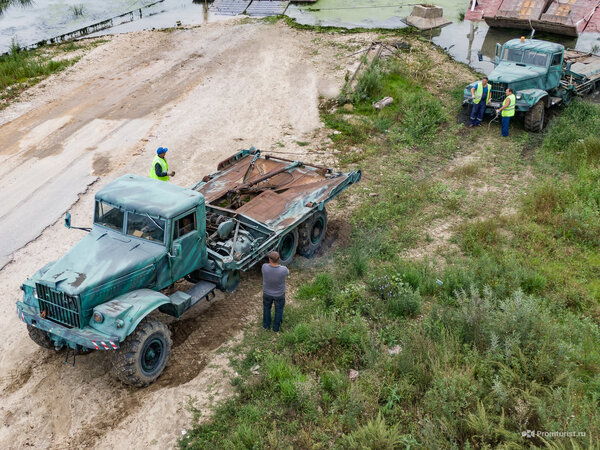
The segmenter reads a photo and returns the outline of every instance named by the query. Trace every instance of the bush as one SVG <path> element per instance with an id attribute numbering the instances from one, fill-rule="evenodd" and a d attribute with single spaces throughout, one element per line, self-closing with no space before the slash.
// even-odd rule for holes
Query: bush
<path id="1" fill-rule="evenodd" d="M 365 425 L 361 426 L 350 434 L 345 437 L 344 444 L 344 448 L 359 450 L 367 449 L 380 450 L 392 450 L 400 447 L 403 441 L 398 425 L 387 426 L 384 418 L 379 413 L 374 420 L 369 420 Z"/>
<path id="2" fill-rule="evenodd" d="M 382 91 L 384 76 L 384 71 L 382 68 L 380 63 L 376 61 L 368 66 L 358 77 L 356 86 L 352 95 L 352 100 L 354 103 L 358 103 L 366 101 L 377 101 Z M 367 63 L 363 59 L 363 64 Z"/>

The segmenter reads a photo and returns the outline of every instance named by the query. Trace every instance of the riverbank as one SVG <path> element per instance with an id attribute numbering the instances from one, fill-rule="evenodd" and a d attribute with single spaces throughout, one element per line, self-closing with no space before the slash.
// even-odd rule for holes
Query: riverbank
<path id="1" fill-rule="evenodd" d="M 327 250 L 309 265 L 300 257 L 289 270 L 312 280 L 288 292 L 284 323 L 279 335 L 263 330 L 258 316 L 242 341 L 229 354 L 237 375 L 232 382 L 237 394 L 216 407 L 214 418 L 197 408 L 194 425 L 180 440 L 180 448 L 418 448 L 560 446 L 580 448 L 599 445 L 600 330 L 599 245 L 600 201 L 600 143 L 595 133 L 600 123 L 600 106 L 579 101 L 564 109 L 543 134 L 528 134 L 517 120 L 511 122 L 511 137 L 502 140 L 497 123 L 471 130 L 458 123 L 464 86 L 476 75 L 427 43 L 405 36 L 411 48 L 363 73 L 346 107 L 330 102 L 320 110 L 341 166 L 362 168 L 363 179 L 356 189 L 328 207 L 331 215 L 344 217 L 346 232 L 334 231 L 342 245 L 333 252 Z M 395 103 L 377 112 L 371 103 L 386 96 L 393 97 Z"/>

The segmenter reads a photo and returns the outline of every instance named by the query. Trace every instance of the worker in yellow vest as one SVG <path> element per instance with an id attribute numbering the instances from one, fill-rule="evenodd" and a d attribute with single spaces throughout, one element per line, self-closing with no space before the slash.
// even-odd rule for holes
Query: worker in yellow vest
<path id="1" fill-rule="evenodd" d="M 507 87 L 506 91 L 506 97 L 503 103 L 503 106 L 497 110 L 497 113 L 502 113 L 502 136 L 507 137 L 509 133 L 509 126 L 510 118 L 514 116 L 515 112 L 516 98 L 512 89 Z"/>
<path id="2" fill-rule="evenodd" d="M 149 177 L 155 179 L 164 181 L 168 181 L 170 177 L 175 176 L 175 171 L 168 172 L 168 164 L 166 160 L 166 153 L 168 150 L 168 148 L 159 147 L 153 161 L 152 166 L 150 170 Z"/>
<path id="3" fill-rule="evenodd" d="M 488 83 L 488 78 L 484 77 L 481 82 L 476 83 L 476 85 L 471 88 L 472 100 L 473 105 L 470 117 L 470 122 L 469 127 L 480 126 L 482 122 L 486 107 L 491 98 L 491 87 Z"/>

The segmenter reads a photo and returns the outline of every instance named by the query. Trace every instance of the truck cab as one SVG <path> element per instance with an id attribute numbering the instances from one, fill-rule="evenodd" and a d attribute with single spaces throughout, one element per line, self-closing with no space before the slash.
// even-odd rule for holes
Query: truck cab
<path id="1" fill-rule="evenodd" d="M 207 259 L 204 198 L 200 193 L 167 183 L 133 175 L 126 175 L 109 184 L 98 192 L 95 199 L 93 228 L 65 256 L 41 268 L 21 286 L 25 296 L 17 305 L 20 318 L 29 325 L 47 332 L 46 344 L 59 348 L 67 346 L 75 350 L 93 349 L 103 342 L 116 347 L 151 310 L 171 302 L 169 298 L 158 292 L 191 272 L 205 266 Z"/>

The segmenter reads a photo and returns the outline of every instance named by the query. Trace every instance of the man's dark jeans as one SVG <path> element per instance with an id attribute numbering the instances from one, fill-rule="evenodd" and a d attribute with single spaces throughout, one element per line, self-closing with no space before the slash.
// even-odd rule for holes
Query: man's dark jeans
<path id="1" fill-rule="evenodd" d="M 278 332 L 281 324 L 283 320 L 283 312 L 285 304 L 285 296 L 277 297 L 272 296 L 263 294 L 263 326 L 266 330 L 271 328 L 271 311 L 273 303 L 275 304 L 275 313 L 273 323 L 273 331 Z"/>

